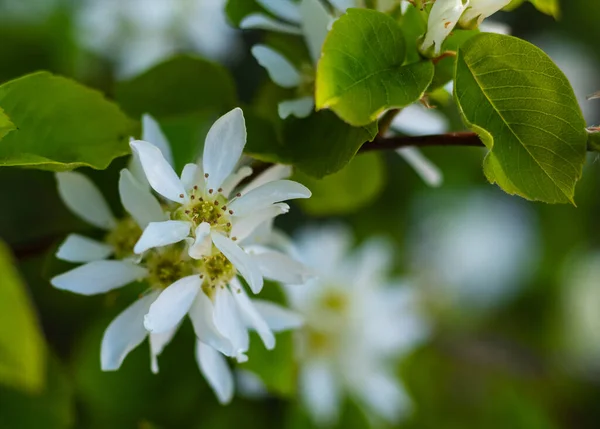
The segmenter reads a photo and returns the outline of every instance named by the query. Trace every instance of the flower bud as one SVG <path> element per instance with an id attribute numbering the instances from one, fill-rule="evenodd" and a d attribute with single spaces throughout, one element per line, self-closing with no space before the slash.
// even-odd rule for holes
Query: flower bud
<path id="1" fill-rule="evenodd" d="M 469 5 L 461 17 L 459 21 L 460 26 L 466 28 L 475 28 L 480 25 L 483 20 L 495 13 L 509 4 L 512 0 L 470 0 Z"/>
<path id="2" fill-rule="evenodd" d="M 437 0 L 431 9 L 429 16 L 427 27 L 427 32 L 421 46 L 421 51 L 424 55 L 431 56 L 432 49 L 435 56 L 441 54 L 441 47 L 444 41 L 452 31 L 461 16 L 469 4 L 468 0 L 463 5 L 463 0 Z"/>

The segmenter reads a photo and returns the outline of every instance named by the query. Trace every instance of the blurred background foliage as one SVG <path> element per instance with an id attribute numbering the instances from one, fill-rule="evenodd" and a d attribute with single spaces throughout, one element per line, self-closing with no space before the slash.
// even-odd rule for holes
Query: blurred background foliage
<path id="1" fill-rule="evenodd" d="M 345 221 L 351 225 L 359 241 L 375 234 L 389 238 L 396 244 L 395 270 L 419 287 L 434 327 L 432 338 L 401 363 L 397 370 L 413 399 L 413 413 L 398 428 L 600 428 L 600 274 L 599 263 L 600 170 L 596 155 L 591 155 L 577 190 L 576 207 L 534 204 L 507 195 L 485 182 L 481 167 L 483 148 L 431 148 L 423 151 L 445 174 L 441 188 L 428 188 L 395 152 L 360 155 L 340 172 L 322 181 L 296 174 L 315 191 L 313 199 L 295 207 L 279 226 L 290 233 L 309 222 Z M 4 167 L 0 171 L 0 237 L 8 245 L 0 250 L 1 288 L 5 290 L 0 308 L 0 429 L 39 428 L 227 428 L 309 428 L 312 424 L 295 399 L 295 373 L 291 336 L 278 335 L 278 347 L 268 354 L 254 337 L 247 368 L 260 375 L 272 394 L 266 398 L 247 390 L 226 407 L 220 406 L 196 367 L 192 354 L 193 332 L 186 324 L 160 358 L 161 373 L 154 375 L 149 371 L 149 352 L 146 343 L 134 350 L 117 373 L 100 372 L 99 349 L 103 328 L 130 300 L 127 290 L 96 297 L 85 297 L 54 290 L 47 279 L 64 269 L 52 254 L 66 233 L 88 229 L 60 203 L 52 173 Z M 200 151 L 199 143 L 216 117 L 236 105 L 255 107 L 247 113 L 251 151 L 261 152 L 261 140 L 274 131 L 263 125 L 276 112 L 271 93 L 278 91 L 249 54 L 249 46 L 264 36 L 255 32 L 241 33 L 227 26 L 221 0 L 172 0 L 163 12 L 171 17 L 166 23 L 152 15 L 151 1 L 0 0 L 0 83 L 40 69 L 70 77 L 117 100 L 131 119 L 149 111 L 159 120 L 169 138 L 179 167 Z M 564 0 L 559 22 L 536 11 L 528 2 L 513 12 L 494 16 L 511 26 L 513 34 L 535 43 L 546 51 L 568 75 L 582 104 L 589 125 L 600 124 L 600 104 L 584 97 L 600 89 L 600 1 Z M 83 169 L 98 184 L 118 214 L 117 175 L 127 160 L 120 158 L 103 171 Z M 338 428 L 363 428 L 370 424 L 352 402 L 348 401 Z M 463 129 L 452 106 L 441 104 L 438 110 L 448 116 L 452 129 Z M 6 369 L 17 363 L 34 369 L 21 377 Z M 282 299 L 273 285 L 270 299 Z M 282 48 L 295 43 L 281 39 Z M 98 49 L 101 38 L 109 48 Z"/>

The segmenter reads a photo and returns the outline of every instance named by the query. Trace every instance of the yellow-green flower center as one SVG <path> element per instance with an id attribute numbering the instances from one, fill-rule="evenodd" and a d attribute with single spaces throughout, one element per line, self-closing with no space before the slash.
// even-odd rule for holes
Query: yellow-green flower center
<path id="1" fill-rule="evenodd" d="M 221 193 L 222 189 L 215 190 L 209 189 L 207 193 L 203 195 L 198 191 L 198 187 L 194 187 L 191 192 L 189 202 L 180 206 L 174 213 L 172 218 L 176 220 L 185 220 L 191 222 L 196 226 L 204 222 L 210 224 L 212 228 L 228 234 L 231 230 L 231 225 L 230 218 L 233 213 L 227 206 L 228 200 Z"/>
<path id="2" fill-rule="evenodd" d="M 219 250 L 213 252 L 213 255 L 204 257 L 200 261 L 200 270 L 204 279 L 203 285 L 202 286 L 205 293 L 210 297 L 211 297 L 217 287 L 222 287 L 228 284 L 231 279 L 236 275 L 237 271 L 233 265 Z"/>
<path id="3" fill-rule="evenodd" d="M 142 234 L 142 230 L 134 220 L 130 217 L 126 217 L 119 221 L 114 229 L 107 234 L 105 241 L 114 248 L 114 254 L 116 259 L 123 259 L 131 256 L 134 254 L 133 249 L 136 243 Z"/>
<path id="4" fill-rule="evenodd" d="M 147 281 L 152 288 L 159 289 L 163 289 L 169 286 L 181 278 L 192 275 L 197 272 L 196 265 L 197 262 L 188 256 L 183 247 L 179 245 L 174 245 L 158 249 L 151 250 L 146 257 L 144 265 L 148 268 L 148 274 Z"/>

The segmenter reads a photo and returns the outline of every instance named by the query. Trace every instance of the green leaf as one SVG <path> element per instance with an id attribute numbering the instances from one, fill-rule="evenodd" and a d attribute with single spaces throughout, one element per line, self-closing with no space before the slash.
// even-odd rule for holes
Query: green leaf
<path id="1" fill-rule="evenodd" d="M 0 107 L 0 140 L 7 134 L 11 131 L 12 131 L 16 128 L 14 124 L 10 121 L 10 119 L 4 112 Z"/>
<path id="2" fill-rule="evenodd" d="M 11 166 L 25 166 L 56 171 L 62 171 L 84 166 L 100 169 L 106 168 L 114 158 L 129 154 L 128 138 L 134 132 L 134 123 L 113 103 L 104 98 L 102 94 L 66 78 L 52 75 L 46 72 L 38 72 L 6 83 L 0 87 L 0 105 L 17 129 L 11 132 L 0 141 L 0 165 Z"/>
<path id="3" fill-rule="evenodd" d="M 356 126 L 366 125 L 376 120 L 380 113 L 387 109 L 404 107 L 420 99 L 433 79 L 434 67 L 430 60 L 403 65 L 406 57 L 406 43 L 402 30 L 393 18 L 380 12 L 364 9 L 349 9 L 347 13 L 335 22 L 325 42 L 317 70 L 316 89 L 316 109 L 330 108 L 349 124 Z"/>
<path id="4" fill-rule="evenodd" d="M 285 124 L 283 141 L 287 150 L 286 154 L 288 158 L 292 160 L 293 164 L 305 173 L 314 177 L 320 178 L 338 171 L 349 163 L 363 144 L 374 139 L 377 133 L 377 124 L 373 123 L 363 127 L 353 127 L 343 122 L 329 111 L 316 112 L 306 119 L 289 119 Z"/>
<path id="5" fill-rule="evenodd" d="M 575 185 L 581 174 L 586 152 L 587 135 L 585 129 L 585 122 L 572 88 L 564 75 L 545 53 L 529 43 L 513 37 L 494 34 L 481 34 L 469 40 L 458 52 L 455 82 L 455 99 L 469 128 L 476 132 L 490 151 L 484 161 L 484 171 L 489 181 L 497 184 L 509 194 L 517 194 L 527 199 L 553 203 L 573 203 Z"/>
<path id="6" fill-rule="evenodd" d="M 537 9 L 543 13 L 550 15 L 557 19 L 560 17 L 560 9 L 559 0 L 529 0 Z"/>
<path id="7" fill-rule="evenodd" d="M 225 7 L 225 11 L 227 16 L 231 22 L 234 26 L 238 27 L 241 21 L 248 15 L 252 13 L 261 13 L 269 15 L 268 13 L 265 13 L 264 9 L 254 0 L 228 0 Z"/>
<path id="8" fill-rule="evenodd" d="M 197 57 L 187 56 L 176 56 L 154 67 L 131 80 L 119 83 L 116 90 L 116 99 L 125 111 L 134 118 L 140 118 L 142 114 L 149 113 L 157 118 L 177 116 L 208 109 L 213 109 L 221 114 L 237 105 L 235 87 L 232 77 L 224 67 Z"/>
<path id="9" fill-rule="evenodd" d="M 296 173 L 295 179 L 308 187 L 312 193 L 312 198 L 299 202 L 305 211 L 312 215 L 320 216 L 327 215 L 337 215 L 353 212 L 370 203 L 379 195 L 385 182 L 385 165 L 380 155 L 376 153 L 368 153 L 356 157 L 340 171 L 321 180 L 314 179 L 301 173 Z"/>
<path id="10" fill-rule="evenodd" d="M 16 269 L 9 251 L 5 244 L 0 242 L 0 303 L 0 383 L 29 392 L 40 392 L 44 386 L 45 374 L 45 347 L 43 337 L 40 331 L 35 313 L 27 293 L 25 285 Z"/>

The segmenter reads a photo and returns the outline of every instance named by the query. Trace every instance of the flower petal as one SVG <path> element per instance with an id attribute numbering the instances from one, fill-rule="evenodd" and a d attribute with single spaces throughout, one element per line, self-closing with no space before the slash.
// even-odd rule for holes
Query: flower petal
<path id="1" fill-rule="evenodd" d="M 288 100 L 283 101 L 278 104 L 278 114 L 281 119 L 285 119 L 290 115 L 294 116 L 298 118 L 305 118 L 309 116 L 314 110 L 314 98 L 311 96 L 307 96 L 296 99 Z"/>
<path id="2" fill-rule="evenodd" d="M 387 374 L 378 372 L 373 374 L 369 374 L 358 387 L 359 396 L 369 409 L 373 410 L 378 415 L 390 423 L 395 423 L 410 410 L 411 403 L 406 391 L 398 382 L 392 374 Z"/>
<path id="3" fill-rule="evenodd" d="M 193 244 L 189 247 L 188 252 L 189 256 L 195 259 L 199 259 L 210 254 L 212 250 L 212 242 L 210 236 L 210 232 L 211 228 L 210 224 L 206 222 L 202 222 L 195 230 L 195 240 Z"/>
<path id="4" fill-rule="evenodd" d="M 299 86 L 301 82 L 301 78 L 300 74 L 292 64 L 281 54 L 268 46 L 259 44 L 252 47 L 251 52 L 258 63 L 267 70 L 270 78 L 275 84 L 284 88 L 293 88 Z"/>
<path id="5" fill-rule="evenodd" d="M 154 374 L 158 374 L 159 370 L 157 358 L 162 352 L 165 346 L 170 343 L 174 336 L 177 331 L 177 326 L 175 328 L 169 331 L 162 333 L 153 333 L 149 334 L 149 338 L 151 359 L 151 369 Z M 148 312 L 149 308 L 148 308 L 144 314 Z M 143 327 L 143 317 L 141 323 Z"/>
<path id="6" fill-rule="evenodd" d="M 275 346 L 275 338 L 269 326 L 254 306 L 252 302 L 237 279 L 230 284 L 234 289 L 233 297 L 237 303 L 243 319 L 248 327 L 254 329 L 258 334 L 268 350 L 272 350 Z"/>
<path id="7" fill-rule="evenodd" d="M 183 278 L 175 282 L 162 291 L 162 292 L 150 307 L 149 311 L 144 318 L 144 325 L 149 332 L 153 333 L 164 333 L 174 328 L 188 312 L 193 303 L 196 296 L 200 290 L 201 280 L 198 275 L 191 275 Z"/>
<path id="8" fill-rule="evenodd" d="M 252 256 L 257 262 L 264 277 L 283 283 L 300 285 L 305 283 L 314 276 L 313 272 L 303 264 L 282 253 L 274 251 L 266 251 Z"/>
<path id="9" fill-rule="evenodd" d="M 78 234 L 70 234 L 60 246 L 56 254 L 56 257 L 62 260 L 77 263 L 82 263 L 105 259 L 112 254 L 113 248 L 109 245 Z"/>
<path id="10" fill-rule="evenodd" d="M 415 147 L 398 148 L 396 151 L 410 165 L 426 184 L 432 187 L 440 187 L 443 183 L 443 174 L 440 169 L 427 158 Z"/>
<path id="11" fill-rule="evenodd" d="M 130 143 L 131 147 L 138 155 L 147 179 L 150 184 L 155 191 L 164 197 L 172 201 L 182 203 L 187 201 L 187 194 L 179 178 L 165 158 L 159 148 L 147 142 L 138 140 Z"/>
<path id="12" fill-rule="evenodd" d="M 130 262 L 110 260 L 102 260 L 98 261 L 93 261 L 57 276 L 51 279 L 51 284 L 56 288 L 84 295 L 91 295 L 103 293 L 126 285 L 136 280 L 143 278 L 147 275 L 147 270 Z"/>
<path id="13" fill-rule="evenodd" d="M 229 198 L 231 193 L 239 184 L 243 180 L 251 175 L 253 171 L 251 167 L 247 166 L 244 166 L 240 168 L 239 167 L 238 171 L 230 175 L 223 183 L 222 187 L 223 189 L 222 193 L 225 197 Z"/>
<path id="14" fill-rule="evenodd" d="M 297 4 L 292 1 L 288 0 L 256 0 L 260 5 L 275 16 L 294 23 L 299 24 L 301 20 L 300 10 Z"/>
<path id="15" fill-rule="evenodd" d="M 397 115 L 394 118 L 390 127 L 394 131 L 410 135 L 421 135 L 442 134 L 448 132 L 449 128 L 449 121 L 444 115 L 435 109 L 425 107 L 419 103 L 415 103 L 406 107 Z"/>
<path id="16" fill-rule="evenodd" d="M 316 422 L 320 425 L 326 426 L 335 423 L 338 418 L 339 414 L 341 398 L 340 387 L 334 375 L 333 370 L 326 362 L 318 361 L 314 361 L 306 363 L 300 373 L 300 392 L 304 401 L 307 405 L 307 409 L 312 415 Z"/>
<path id="17" fill-rule="evenodd" d="M 190 233 L 191 223 L 186 221 L 177 221 L 167 220 L 169 221 L 157 222 L 151 222 L 144 230 L 141 236 L 134 247 L 134 252 L 140 254 L 149 249 L 159 247 L 176 243 L 186 238 Z"/>
<path id="18" fill-rule="evenodd" d="M 217 232 L 212 231 L 211 236 L 214 244 L 236 268 L 244 279 L 246 280 L 254 293 L 259 293 L 263 286 L 263 279 L 258 264 L 243 250 L 234 242 L 232 240 Z"/>
<path id="19" fill-rule="evenodd" d="M 303 185 L 297 182 L 286 180 L 280 180 L 267 183 L 241 196 L 230 203 L 229 208 L 233 211 L 235 216 L 243 216 L 253 212 L 267 207 L 274 203 L 292 199 L 307 198 L 311 197 L 311 192 Z"/>
<path id="20" fill-rule="evenodd" d="M 67 207 L 78 216 L 87 222 L 99 228 L 107 230 L 112 228 L 116 225 L 116 221 L 111 212 L 110 208 L 100 192 L 93 182 L 86 176 L 80 173 L 71 171 L 56 173 L 59 195 Z"/>
<path id="21" fill-rule="evenodd" d="M 142 117 L 142 140 L 150 143 L 159 148 L 165 160 L 172 166 L 174 166 L 173 158 L 170 145 L 167 139 L 161 129 L 157 121 L 149 114 L 144 114 Z"/>
<path id="22" fill-rule="evenodd" d="M 347 8 L 353 7 L 357 7 L 355 0 L 330 0 L 330 3 L 337 9 L 341 12 L 345 12 Z"/>
<path id="23" fill-rule="evenodd" d="M 248 360 L 244 354 L 249 349 L 249 336 L 246 328 L 243 323 L 240 313 L 231 292 L 228 287 L 218 287 L 215 293 L 214 314 L 213 312 L 214 324 L 224 337 L 228 338 L 233 345 L 236 358 L 240 361 Z"/>
<path id="24" fill-rule="evenodd" d="M 273 332 L 279 332 L 299 328 L 305 323 L 301 315 L 284 307 L 271 302 L 257 299 L 252 300 L 252 301 L 256 309 L 266 322 Z"/>
<path id="25" fill-rule="evenodd" d="M 302 17 L 302 31 L 314 64 L 317 63 L 321 55 L 321 50 L 333 19 L 329 14 L 323 5 L 320 0 L 301 0 L 300 5 L 300 10 Z"/>
<path id="26" fill-rule="evenodd" d="M 125 209 L 133 218 L 139 226 L 143 229 L 151 222 L 160 222 L 166 220 L 166 216 L 156 198 L 151 193 L 149 189 L 139 184 L 130 171 L 124 168 L 121 172 L 119 183 L 119 191 L 121 202 Z"/>
<path id="27" fill-rule="evenodd" d="M 296 26 L 283 23 L 261 13 L 254 13 L 249 15 L 248 15 L 240 22 L 239 27 L 242 29 L 259 29 L 295 35 L 301 35 L 302 33 L 300 28 Z"/>
<path id="28" fill-rule="evenodd" d="M 238 241 L 241 241 L 248 237 L 256 228 L 264 222 L 277 216 L 289 212 L 289 206 L 284 203 L 277 203 L 279 204 L 274 204 L 264 209 L 252 213 L 246 216 L 234 217 L 232 222 L 233 224 L 230 235 L 237 238 Z"/>
<path id="29" fill-rule="evenodd" d="M 261 173 L 248 184 L 242 191 L 243 195 L 244 194 L 267 183 L 287 178 L 291 176 L 292 172 L 292 167 L 288 165 L 279 164 L 275 164 L 267 169 Z"/>
<path id="30" fill-rule="evenodd" d="M 219 331 L 214 322 L 214 307 L 212 302 L 208 296 L 201 290 L 197 295 L 189 311 L 189 315 L 193 325 L 196 336 L 201 341 L 227 356 L 235 357 L 237 352 L 234 348 L 230 340 Z"/>
<path id="31" fill-rule="evenodd" d="M 198 186 L 199 188 L 204 189 L 205 185 L 205 180 L 202 165 L 195 163 L 189 163 L 185 165 L 181 175 L 181 181 L 183 185 L 186 190 L 191 190 L 194 186 Z"/>
<path id="32" fill-rule="evenodd" d="M 230 402 L 233 396 L 234 390 L 234 382 L 232 373 L 225 358 L 219 353 L 211 347 L 197 340 L 196 345 L 196 359 L 200 370 L 215 393 L 220 403 L 224 405 Z"/>
<path id="33" fill-rule="evenodd" d="M 114 371 L 119 369 L 127 354 L 141 343 L 145 339 L 148 334 L 143 324 L 143 319 L 151 304 L 158 297 L 158 292 L 154 292 L 144 296 L 136 301 L 117 316 L 105 330 L 101 345 L 101 367 L 103 371 Z"/>
<path id="34" fill-rule="evenodd" d="M 220 188 L 226 178 L 231 174 L 240 158 L 244 147 L 246 143 L 246 128 L 243 113 L 240 108 L 236 108 L 221 117 L 213 124 L 208 133 L 205 142 L 203 161 L 203 168 L 205 175 L 208 174 L 206 181 L 207 188 L 216 190 Z"/>

